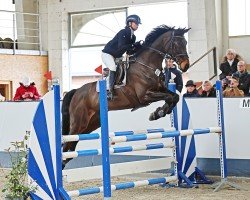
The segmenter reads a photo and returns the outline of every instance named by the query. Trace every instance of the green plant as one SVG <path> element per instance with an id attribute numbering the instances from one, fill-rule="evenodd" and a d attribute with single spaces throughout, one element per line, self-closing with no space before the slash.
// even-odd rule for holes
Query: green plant
<path id="1" fill-rule="evenodd" d="M 11 199 L 15 199 L 19 198 L 26 199 L 28 198 L 29 192 L 32 192 L 36 190 L 36 187 L 32 184 L 28 184 L 27 177 L 27 156 L 28 150 L 27 143 L 29 136 L 30 131 L 26 131 L 26 133 L 23 140 L 21 141 L 11 142 L 11 147 L 6 150 L 9 154 L 11 159 L 12 168 L 10 172 L 6 177 L 6 181 L 2 190 L 2 191 L 6 196 L 7 198 Z"/>

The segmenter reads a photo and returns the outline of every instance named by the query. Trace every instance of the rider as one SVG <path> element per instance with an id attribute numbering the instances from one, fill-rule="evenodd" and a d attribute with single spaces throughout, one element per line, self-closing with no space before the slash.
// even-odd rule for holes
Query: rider
<path id="1" fill-rule="evenodd" d="M 116 67 L 115 60 L 117 58 L 121 58 L 122 56 L 125 52 L 130 55 L 134 53 L 141 45 L 140 41 L 135 43 L 136 38 L 134 34 L 134 33 L 138 28 L 139 24 L 141 24 L 141 20 L 139 16 L 137 15 L 129 15 L 126 19 L 126 27 L 118 32 L 112 40 L 111 40 L 107 43 L 102 51 L 102 60 L 106 68 L 104 68 L 104 72 L 105 72 L 109 71 L 107 79 L 109 83 L 108 99 L 111 100 L 113 99 L 114 82 L 115 82 Z"/>

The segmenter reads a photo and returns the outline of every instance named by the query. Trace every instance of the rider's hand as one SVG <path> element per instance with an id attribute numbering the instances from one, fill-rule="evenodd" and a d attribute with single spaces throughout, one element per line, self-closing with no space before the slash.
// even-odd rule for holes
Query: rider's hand
<path id="1" fill-rule="evenodd" d="M 139 41 L 134 43 L 133 45 L 135 48 L 139 48 L 143 45 L 143 41 L 141 40 Z"/>

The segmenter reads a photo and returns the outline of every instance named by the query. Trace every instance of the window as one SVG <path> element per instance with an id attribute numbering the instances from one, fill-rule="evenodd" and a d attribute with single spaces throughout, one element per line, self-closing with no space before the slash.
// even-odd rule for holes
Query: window
<path id="1" fill-rule="evenodd" d="M 39 23 L 38 4 L 38 0 L 23 0 L 17 1 L 8 0 L 4 1 L 0 1 L 0 48 L 8 49 L 37 50 L 40 48 L 39 43 L 40 43 L 39 34 Z M 24 5 L 30 5 L 27 7 Z"/>
<path id="2" fill-rule="evenodd" d="M 236 0 L 238 1 L 232 0 L 228 0 L 228 9 L 229 18 L 228 16 L 229 24 L 229 36 L 246 35 L 250 35 L 250 11 L 249 13 L 250 7 L 250 1 L 248 0 Z"/>
<path id="3" fill-rule="evenodd" d="M 120 10 L 113 10 L 105 11 L 91 12 L 76 14 L 71 14 L 70 18 L 71 20 L 71 35 L 70 39 L 71 47 L 76 47 L 83 46 L 81 47 L 92 46 L 102 46 L 108 42 L 120 29 L 124 27 L 124 24 L 126 16 L 126 12 L 125 8 Z"/>

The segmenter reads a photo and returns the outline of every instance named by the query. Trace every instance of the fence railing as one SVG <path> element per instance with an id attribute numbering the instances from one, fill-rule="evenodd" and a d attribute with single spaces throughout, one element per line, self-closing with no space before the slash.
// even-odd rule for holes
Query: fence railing
<path id="1" fill-rule="evenodd" d="M 190 63 L 190 68 L 192 67 L 200 61 L 205 57 L 212 52 L 213 54 L 213 63 L 214 71 L 213 75 L 208 79 L 211 80 L 217 76 L 218 75 L 217 66 L 217 60 L 216 51 L 216 47 L 214 47 L 212 48 L 205 53 L 201 56 L 195 61 L 191 64 Z"/>
<path id="2" fill-rule="evenodd" d="M 0 49 L 9 49 L 13 50 L 13 54 L 15 54 L 17 49 L 24 50 L 37 50 L 41 51 L 42 50 L 41 41 L 41 37 L 40 32 L 41 34 L 40 21 L 39 14 L 33 13 L 28 13 L 16 12 L 12 11 L 0 10 Z"/>

